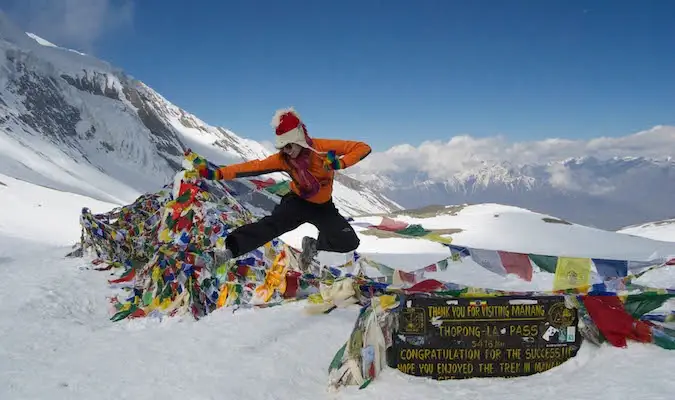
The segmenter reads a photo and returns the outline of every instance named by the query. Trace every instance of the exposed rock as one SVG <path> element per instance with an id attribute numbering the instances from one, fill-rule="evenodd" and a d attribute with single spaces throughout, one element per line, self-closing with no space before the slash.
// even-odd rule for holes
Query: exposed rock
<path id="1" fill-rule="evenodd" d="M 93 72 L 93 76 L 86 75 L 75 78 L 65 74 L 60 75 L 66 82 L 80 90 L 96 95 L 104 96 L 115 100 L 119 100 L 119 92 L 113 87 L 109 87 L 107 84 L 108 79 L 106 75 L 98 72 Z"/>
<path id="2" fill-rule="evenodd" d="M 67 102 L 61 93 L 54 78 L 41 76 L 31 71 L 24 71 L 18 79 L 10 83 L 16 93 L 25 97 L 23 104 L 28 112 L 19 115 L 19 119 L 31 127 L 36 131 L 62 139 L 77 136 L 76 126 L 81 118 L 79 110 Z M 19 65 L 19 69 L 24 69 L 23 65 Z"/>
<path id="3" fill-rule="evenodd" d="M 569 222 L 561 219 L 546 217 L 543 218 L 543 222 L 544 221 L 548 223 L 555 223 L 569 225 L 573 225 Z"/>

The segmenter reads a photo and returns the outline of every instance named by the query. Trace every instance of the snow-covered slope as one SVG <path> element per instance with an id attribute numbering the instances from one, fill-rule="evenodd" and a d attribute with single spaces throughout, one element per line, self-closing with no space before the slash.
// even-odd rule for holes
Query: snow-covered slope
<path id="1" fill-rule="evenodd" d="M 0 11 L 0 173 L 39 184 L 119 204 L 129 203 L 140 194 L 158 189 L 169 181 L 180 164 L 184 150 L 190 148 L 217 164 L 228 164 L 269 156 L 269 151 L 258 142 L 240 137 L 228 129 L 212 126 L 176 106 L 146 85 L 105 62 L 88 55 L 61 48 L 33 34 L 25 34 Z M 390 211 L 401 207 L 375 191 L 363 186 L 355 187 L 337 182 L 335 186 L 336 205 L 347 215 Z M 274 179 L 288 179 L 281 174 L 273 174 Z"/>
<path id="2" fill-rule="evenodd" d="M 621 233 L 643 237 L 658 240 L 675 242 L 675 219 L 667 219 L 669 220 L 664 220 L 625 227 L 617 231 Z"/>
<path id="3" fill-rule="evenodd" d="M 0 236 L 17 239 L 23 241 L 55 246 L 70 246 L 79 240 L 81 229 L 78 222 L 83 207 L 88 207 L 95 213 L 106 212 L 117 206 L 117 204 L 103 202 L 84 196 L 53 189 L 24 181 L 0 174 L 0 220 Z"/>
<path id="4" fill-rule="evenodd" d="M 494 203 L 509 204 L 559 216 L 578 223 L 614 230 L 627 225 L 667 218 L 673 215 L 672 206 L 675 201 L 675 191 L 667 189 L 675 186 L 675 126 L 658 126 L 651 129 L 620 138 L 608 143 L 606 138 L 591 139 L 586 143 L 551 139 L 545 141 L 510 145 L 499 142 L 468 144 L 456 137 L 445 143 L 425 143 L 416 148 L 409 146 L 397 146 L 383 153 L 377 153 L 349 172 L 354 177 L 379 190 L 407 208 L 421 207 L 430 204 Z"/>
<path id="5" fill-rule="evenodd" d="M 603 230 L 572 223 L 556 217 L 513 206 L 497 204 L 480 204 L 431 207 L 388 214 L 390 218 L 410 224 L 418 224 L 426 229 L 447 231 L 453 245 L 478 249 L 568 257 L 598 258 L 637 261 L 650 261 L 675 257 L 675 243 L 658 240 L 658 236 L 647 238 Z M 366 225 L 378 225 L 382 219 L 382 215 L 355 217 L 353 223 L 361 241 L 358 250 L 359 254 L 394 268 L 406 271 L 414 271 L 449 257 L 448 248 L 442 244 L 423 239 L 381 236 Z M 426 275 L 438 279 L 476 286 L 516 290 L 552 290 L 553 275 L 548 273 L 537 274 L 530 283 L 512 275 L 500 276 L 489 271 L 474 262 L 462 262 L 440 274 Z M 306 223 L 294 231 L 281 236 L 282 240 L 299 248 L 304 235 L 316 237 L 318 233 L 315 227 Z M 319 257 L 323 262 L 337 264 L 345 261 L 344 256 L 336 254 L 323 254 Z"/>
<path id="6" fill-rule="evenodd" d="M 344 399 L 384 399 L 437 398 L 461 395 L 475 399 L 536 400 L 546 393 L 564 393 L 573 398 L 669 399 L 675 389 L 675 381 L 669 378 L 675 365 L 672 352 L 652 346 L 630 342 L 627 350 L 606 346 L 597 348 L 585 343 L 575 358 L 542 374 L 522 378 L 433 381 L 409 376 L 388 368 L 367 389 L 345 388 L 338 393 L 326 393 L 327 365 L 352 331 L 359 307 L 337 309 L 327 315 L 306 315 L 302 302 L 267 309 L 245 310 L 219 309 L 200 321 L 147 319 L 110 322 L 108 273 L 90 270 L 86 259 L 63 258 L 71 243 L 79 240 L 78 212 L 82 206 L 92 207 L 93 212 L 109 210 L 113 205 L 69 193 L 65 193 L 0 175 L 0 344 L 0 399 L 48 398 L 53 399 L 195 398 Z M 672 252 L 674 244 L 565 224 L 518 208 L 490 204 L 420 210 L 391 216 L 426 226 L 463 229 L 452 235 L 459 244 L 561 254 L 579 254 L 637 259 L 647 257 L 654 252 Z M 404 257 L 435 257 L 436 248 L 421 247 L 416 239 L 382 239 L 361 233 L 362 246 L 358 251 L 395 260 Z M 468 265 L 453 271 L 452 281 L 477 281 L 481 274 Z M 662 273 L 660 284 L 675 287 L 675 270 Z M 304 226 L 285 236 L 296 243 L 309 227 Z M 376 216 L 359 218 L 356 222 L 375 221 Z"/>

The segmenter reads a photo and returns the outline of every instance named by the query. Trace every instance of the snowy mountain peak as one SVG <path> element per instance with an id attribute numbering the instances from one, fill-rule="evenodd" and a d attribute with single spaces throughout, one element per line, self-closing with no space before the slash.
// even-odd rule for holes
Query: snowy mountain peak
<path id="1" fill-rule="evenodd" d="M 51 47 L 60 49 L 70 51 L 83 56 L 87 56 L 87 54 L 80 52 L 76 50 L 65 48 L 58 46 L 55 44 L 42 38 L 35 34 L 30 32 L 26 32 L 26 36 L 27 35 L 34 40 L 39 44 L 43 46 Z"/>
<path id="2" fill-rule="evenodd" d="M 271 154 L 262 144 L 239 136 L 226 128 L 211 126 L 192 114 L 176 106 L 145 84 L 127 75 L 122 70 L 94 57 L 59 47 L 47 40 L 19 29 L 4 14 L 0 13 L 0 149 L 0 173 L 34 183 L 118 204 L 128 204 L 141 194 L 158 189 L 171 180 L 176 170 L 180 168 L 184 152 L 188 147 L 216 164 L 228 164 L 267 157 Z M 347 215 L 393 211 L 401 207 L 373 189 L 345 179 L 338 180 L 334 188 L 336 205 Z M 289 179 L 287 175 L 278 173 L 269 175 L 275 179 Z"/>
<path id="3" fill-rule="evenodd" d="M 26 31 L 26 35 L 27 35 L 33 39 L 40 44 L 44 46 L 55 47 L 59 47 L 54 44 L 40 37 L 33 33 L 27 32 Z"/>
<path id="4" fill-rule="evenodd" d="M 519 185 L 529 189 L 535 182 L 534 178 L 526 175 L 507 162 L 490 164 L 486 163 L 475 169 L 470 169 L 458 172 L 454 174 L 445 182 L 446 186 L 458 190 L 465 192 L 488 188 L 491 185 L 498 184 L 513 188 Z"/>

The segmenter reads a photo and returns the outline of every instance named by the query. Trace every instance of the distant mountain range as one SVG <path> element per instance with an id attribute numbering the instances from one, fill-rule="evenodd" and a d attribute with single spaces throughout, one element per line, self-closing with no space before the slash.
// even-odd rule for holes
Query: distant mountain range
<path id="1" fill-rule="evenodd" d="M 379 190 L 388 197 L 407 208 L 419 207 L 431 204 L 498 203 L 512 205 L 555 216 L 577 223 L 609 230 L 615 230 L 627 225 L 675 217 L 675 158 L 653 159 L 641 157 L 616 157 L 602 160 L 594 157 L 583 157 L 542 164 L 528 164 L 518 165 L 507 163 L 484 164 L 480 167 L 451 174 L 444 179 L 432 178 L 429 174 L 417 169 L 410 169 L 393 173 L 354 173 L 354 177 Z M 658 129 L 674 129 L 668 127 Z"/>

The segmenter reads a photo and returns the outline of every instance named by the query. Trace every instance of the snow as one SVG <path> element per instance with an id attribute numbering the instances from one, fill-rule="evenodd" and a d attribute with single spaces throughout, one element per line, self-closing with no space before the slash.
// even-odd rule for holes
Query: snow
<path id="1" fill-rule="evenodd" d="M 634 226 L 626 227 L 617 231 L 620 233 L 648 238 L 657 240 L 670 241 L 675 242 L 675 219 L 670 219 L 661 221 L 648 223 Z"/>
<path id="2" fill-rule="evenodd" d="M 27 35 L 32 38 L 41 45 L 45 46 L 54 47 L 59 47 L 54 44 L 42 38 L 35 34 L 34 33 L 26 32 Z"/>
<path id="3" fill-rule="evenodd" d="M 80 55 L 86 56 L 86 54 L 72 49 L 68 49 L 58 46 L 47 40 L 35 34 L 30 32 L 26 32 L 26 35 L 33 39 L 39 44 L 43 46 L 58 48 L 70 51 L 76 53 Z"/>
<path id="4" fill-rule="evenodd" d="M 323 397 L 326 365 L 337 349 L 337 345 L 348 336 L 357 310 L 341 310 L 324 319 L 304 314 L 299 303 L 276 309 L 232 312 L 225 309 L 197 322 L 186 321 L 111 323 L 107 311 L 105 276 L 102 272 L 81 269 L 83 261 L 57 260 L 60 252 L 52 250 L 34 258 L 28 266 L 17 260 L 0 265 L 6 275 L 0 284 L 3 302 L 0 308 L 0 318 L 11 323 L 0 325 L 0 333 L 6 346 L 0 346 L 0 399 L 48 398 L 53 399 L 125 399 L 162 397 L 166 399 L 247 398 L 283 398 L 314 399 Z M 327 344 L 311 347 L 311 351 L 298 358 L 299 352 L 310 338 L 321 338 Z M 282 371 L 294 371 L 294 377 Z"/>
<path id="5" fill-rule="evenodd" d="M 95 213 L 108 211 L 122 204 L 103 202 L 75 194 L 60 191 L 36 185 L 0 174 L 0 181 L 5 185 L 0 185 L 0 236 L 27 241 L 37 241 L 42 244 L 54 246 L 68 246 L 79 240 L 80 234 L 80 229 L 78 221 L 82 207 L 88 207 Z"/>
<path id="6" fill-rule="evenodd" d="M 644 260 L 675 255 L 675 244 L 626 236 L 617 233 L 570 223 L 548 222 L 544 219 L 561 221 L 555 217 L 512 206 L 490 203 L 466 206 L 455 215 L 444 215 L 431 218 L 417 218 L 402 216 L 396 218 L 411 224 L 421 224 L 428 229 L 447 229 L 452 228 L 463 229 L 458 233 L 452 234 L 453 244 L 475 248 L 562 256 Z"/>
<path id="7" fill-rule="evenodd" d="M 307 315 L 301 302 L 267 309 L 243 310 L 220 309 L 199 321 L 171 319 L 160 321 L 147 319 L 110 322 L 108 273 L 89 269 L 86 259 L 63 258 L 79 237 L 78 212 L 83 205 L 96 212 L 108 210 L 115 206 L 76 194 L 61 192 L 0 175 L 0 321 L 0 398 L 103 399 L 162 398 L 166 399 L 255 398 L 286 399 L 388 399 L 457 397 L 477 399 L 527 400 L 557 396 L 562 392 L 573 398 L 670 399 L 675 388 L 675 381 L 669 378 L 675 366 L 673 354 L 655 346 L 630 343 L 628 350 L 584 344 L 577 356 L 563 365 L 535 376 L 507 379 L 481 379 L 438 382 L 405 375 L 389 368 L 363 391 L 351 386 L 334 393 L 327 392 L 327 368 L 331 358 L 349 336 L 359 308 L 338 309 L 327 315 Z M 668 251 L 660 242 L 575 226 L 562 231 L 560 224 L 538 223 L 538 216 L 525 210 L 496 205 L 468 206 L 456 216 L 405 219 L 411 223 L 420 222 L 430 227 L 461 226 L 467 233 L 457 236 L 457 242 L 496 246 L 502 240 L 511 246 L 541 251 L 552 249 L 551 238 L 557 238 L 560 254 L 570 251 L 565 247 L 574 242 L 579 252 L 590 253 L 595 248 L 607 255 L 624 255 L 640 258 L 656 249 Z M 436 251 L 434 246 L 424 247 L 418 239 L 379 239 L 361 234 L 363 251 L 375 255 L 423 257 Z M 675 271 L 660 271 L 661 285 L 675 285 Z M 284 236 L 296 242 L 310 229 L 305 225 Z M 455 270 L 456 279 L 469 279 L 477 271 Z M 506 227 L 519 221 L 530 230 L 515 231 Z M 575 241 L 567 237 L 577 233 L 585 235 Z M 500 218 L 489 217 L 493 212 L 500 212 Z M 377 222 L 377 216 L 362 219 Z"/>

